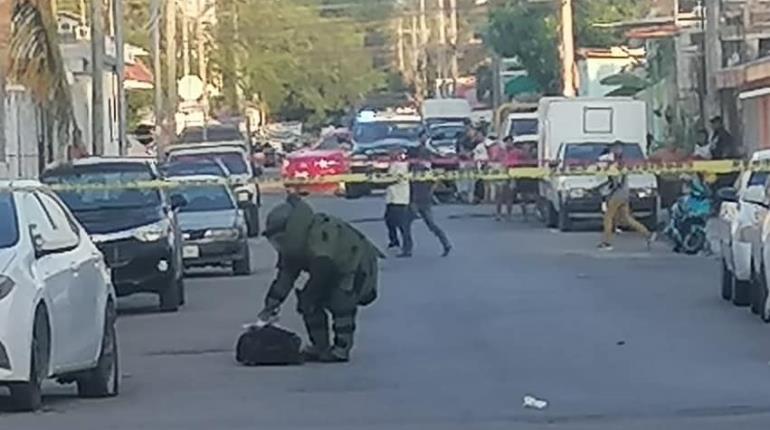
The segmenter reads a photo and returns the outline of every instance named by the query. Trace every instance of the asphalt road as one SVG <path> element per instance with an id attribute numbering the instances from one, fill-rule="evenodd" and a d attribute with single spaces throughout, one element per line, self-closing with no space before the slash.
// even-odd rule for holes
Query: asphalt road
<path id="1" fill-rule="evenodd" d="M 122 302 L 119 324 L 124 376 L 121 396 L 112 400 L 76 400 L 73 387 L 49 387 L 45 410 L 36 414 L 0 414 L 1 429 L 228 430 L 394 429 L 398 430 L 577 429 L 766 429 L 770 424 L 770 345 L 765 327 L 745 309 L 735 309 L 718 298 L 718 268 L 713 259 L 672 255 L 662 243 L 648 253 L 640 238 L 622 233 L 613 252 L 595 250 L 598 233 L 591 230 L 566 234 L 549 231 L 532 222 L 498 223 L 483 215 L 489 208 L 447 206 L 436 209 L 456 248 L 449 258 L 439 258 L 440 246 L 419 221 L 415 226 L 417 249 L 412 260 L 389 259 L 382 264 L 381 298 L 371 307 L 362 310 L 353 361 L 348 364 L 316 364 L 287 368 L 246 368 L 235 365 L 232 349 L 242 323 L 252 320 L 272 275 L 275 255 L 264 241 L 254 242 L 254 276 L 236 279 L 221 273 L 193 276 L 188 282 L 188 306 L 178 314 L 155 314 L 151 297 L 134 297 Z M 313 200 L 316 207 L 352 220 L 380 244 L 385 241 L 380 198 L 349 201 L 329 198 Z M 544 410 L 523 409 L 521 400 L 527 393 L 550 402 Z M 291 302 L 285 306 L 281 323 L 296 330 L 302 329 Z"/>

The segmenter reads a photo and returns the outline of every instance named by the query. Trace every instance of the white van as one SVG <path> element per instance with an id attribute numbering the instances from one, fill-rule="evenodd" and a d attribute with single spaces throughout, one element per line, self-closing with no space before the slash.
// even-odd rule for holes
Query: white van
<path id="1" fill-rule="evenodd" d="M 449 121 L 454 122 L 458 121 L 463 122 L 470 122 L 472 117 L 472 109 L 469 103 L 466 99 L 458 98 L 444 98 L 442 99 L 428 99 L 423 102 L 422 107 L 422 117 L 426 124 L 430 126 L 437 122 L 445 122 Z"/>
<path id="2" fill-rule="evenodd" d="M 540 124 L 538 158 L 541 166 L 593 165 L 614 141 L 621 141 L 624 145 L 624 157 L 629 161 L 645 160 L 647 156 L 646 106 L 644 102 L 624 97 L 590 98 L 575 98 L 549 97 L 541 100 L 538 111 Z M 598 189 L 606 180 L 606 176 L 577 176 L 560 176 L 541 181 L 540 190 L 540 210 L 548 226 L 567 231 L 571 228 L 571 220 L 578 218 L 598 218 L 602 216 L 602 196 Z M 634 174 L 627 177 L 631 191 L 630 203 L 633 214 L 647 225 L 656 225 L 659 203 L 657 179 L 653 174 Z"/>

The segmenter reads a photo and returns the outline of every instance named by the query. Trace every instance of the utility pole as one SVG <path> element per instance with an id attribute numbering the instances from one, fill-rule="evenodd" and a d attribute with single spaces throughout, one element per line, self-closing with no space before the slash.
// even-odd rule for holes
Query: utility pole
<path id="1" fill-rule="evenodd" d="M 399 16 L 397 26 L 397 52 L 398 70 L 403 74 L 405 70 L 404 47 L 404 39 L 403 18 Z"/>
<path id="2" fill-rule="evenodd" d="M 721 13 L 720 8 L 721 0 L 706 0 L 706 12 L 705 47 L 704 55 L 706 74 L 705 80 L 706 84 L 705 93 L 705 113 L 709 118 L 720 114 L 720 107 L 718 93 L 716 86 L 716 74 L 722 65 L 722 57 L 721 42 L 719 36 L 719 22 Z M 709 119 L 704 118 L 704 123 Z"/>
<path id="3" fill-rule="evenodd" d="M 418 100 L 422 100 L 423 94 L 423 89 L 420 62 L 420 50 L 417 20 L 417 16 L 413 14 L 411 18 L 411 41 L 413 80 L 415 87 L 415 95 Z"/>
<path id="4" fill-rule="evenodd" d="M 166 0 L 166 14 L 165 18 L 166 28 L 165 34 L 167 69 L 167 103 L 166 110 L 167 114 L 166 121 L 167 129 L 166 131 L 169 142 L 176 133 L 175 119 L 177 108 L 177 70 L 176 57 L 177 53 L 176 38 L 176 0 Z"/>
<path id="5" fill-rule="evenodd" d="M 561 0 L 561 11 L 560 15 L 561 27 L 561 49 L 562 71 L 563 95 L 567 97 L 574 97 L 576 94 L 574 74 L 575 65 L 574 52 L 573 19 L 572 0 Z"/>
<path id="6" fill-rule="evenodd" d="M 104 69 L 104 53 L 105 49 L 104 42 L 104 17 L 102 7 L 103 5 L 102 0 L 91 0 L 91 49 L 92 57 L 91 61 L 92 83 L 91 124 L 92 128 L 91 138 L 92 142 L 92 154 L 101 156 L 104 152 L 104 120 L 105 122 L 104 85 L 103 75 Z"/>
<path id="7" fill-rule="evenodd" d="M 116 52 L 117 95 L 118 99 L 117 107 L 118 113 L 118 125 L 119 153 L 122 155 L 126 153 L 127 147 L 127 103 L 124 83 L 125 75 L 124 33 L 124 4 L 123 0 L 113 0 L 113 17 Z"/>
<path id="8" fill-rule="evenodd" d="M 459 76 L 458 53 L 458 27 L 457 4 L 457 0 L 449 0 L 450 8 L 449 40 L 451 47 L 451 62 L 450 66 L 452 79 L 455 83 Z"/>
<path id="9" fill-rule="evenodd" d="M 419 4 L 420 12 L 419 10 L 420 24 L 420 40 L 422 49 L 426 49 L 427 44 L 429 35 L 428 31 L 426 13 L 426 0 L 419 0 Z"/>
<path id="10" fill-rule="evenodd" d="M 182 15 L 181 19 L 182 27 L 182 46 L 183 76 L 188 76 L 190 73 L 190 52 L 189 29 L 188 9 L 185 6 L 182 10 Z"/>
<path id="11" fill-rule="evenodd" d="M 203 84 L 202 104 L 204 109 L 204 118 L 207 122 L 209 112 L 208 97 L 207 66 L 203 23 L 204 9 L 204 0 L 197 0 L 197 10 L 195 34 L 196 42 L 196 49 L 198 65 L 198 74 Z"/>
<path id="12" fill-rule="evenodd" d="M 163 128 L 164 118 L 162 88 L 161 46 L 160 27 L 160 23 L 162 14 L 161 9 L 161 0 L 152 0 L 151 7 L 151 24 L 152 41 L 151 52 L 153 63 L 154 108 L 155 124 L 155 134 L 154 138 L 158 160 L 162 161 L 164 149 L 164 145 L 163 141 L 164 137 Z"/>
<path id="13" fill-rule="evenodd" d="M 437 15 L 438 37 L 439 38 L 438 45 L 438 77 L 443 81 L 446 77 L 446 45 L 447 39 L 446 35 L 445 4 L 444 0 L 437 0 Z"/>

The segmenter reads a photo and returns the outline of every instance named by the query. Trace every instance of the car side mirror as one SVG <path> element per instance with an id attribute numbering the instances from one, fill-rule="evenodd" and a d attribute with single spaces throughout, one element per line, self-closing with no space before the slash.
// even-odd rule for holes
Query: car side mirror
<path id="1" fill-rule="evenodd" d="M 172 210 L 176 210 L 186 206 L 188 203 L 185 197 L 179 194 L 173 194 L 170 198 L 170 202 Z"/>
<path id="2" fill-rule="evenodd" d="M 726 187 L 718 190 L 717 192 L 717 196 L 721 201 L 726 202 L 738 202 L 739 198 L 737 190 L 733 187 Z"/>

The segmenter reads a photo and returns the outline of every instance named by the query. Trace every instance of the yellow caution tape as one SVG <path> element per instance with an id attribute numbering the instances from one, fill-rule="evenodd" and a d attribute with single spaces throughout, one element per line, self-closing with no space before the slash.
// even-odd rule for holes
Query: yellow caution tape
<path id="1" fill-rule="evenodd" d="M 57 183 L 48 185 L 52 190 L 79 191 L 121 189 L 146 189 L 150 188 L 167 189 L 185 187 L 220 185 L 234 186 L 255 184 L 263 188 L 274 188 L 278 187 L 299 188 L 305 186 L 327 184 L 354 184 L 358 183 L 385 184 L 408 180 L 415 181 L 435 181 L 480 180 L 496 181 L 511 179 L 544 179 L 562 176 L 617 176 L 627 174 L 648 174 L 663 175 L 701 173 L 711 177 L 715 175 L 749 170 L 754 171 L 770 171 L 770 160 L 751 162 L 736 160 L 721 160 L 717 161 L 657 162 L 647 162 L 621 167 L 607 167 L 597 164 L 559 168 L 537 167 L 523 167 L 507 169 L 465 170 L 419 172 L 406 175 L 392 175 L 385 173 L 359 173 L 303 178 L 262 178 L 249 181 L 233 181 L 228 179 L 199 181 L 187 180 L 179 181 L 157 180 L 104 184 L 100 183 L 80 184 Z M 0 187 L 1 190 L 28 188 L 21 185 L 15 185 L 11 180 L 11 186 Z"/>

